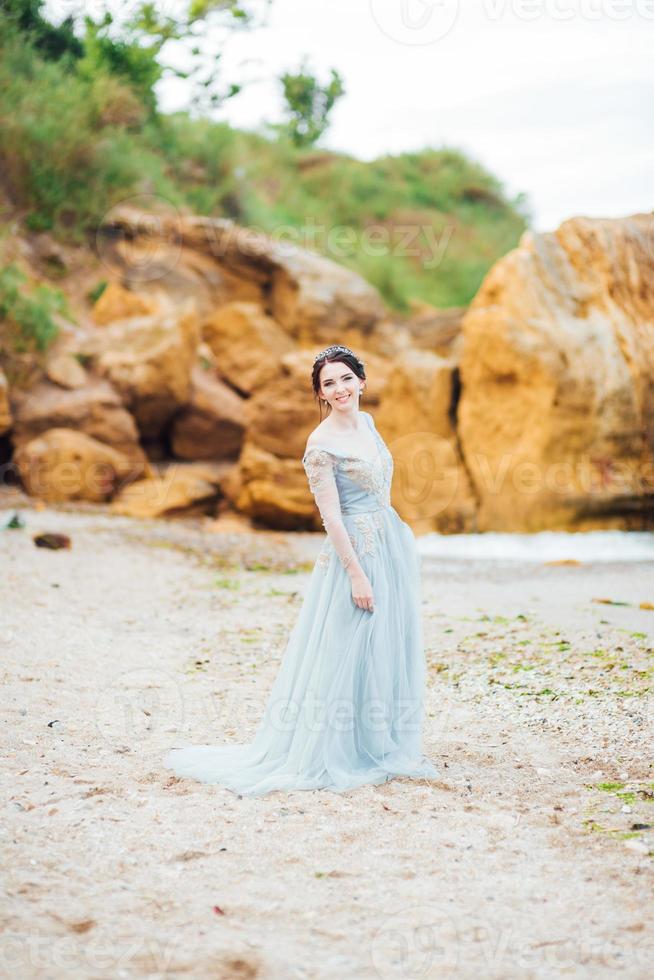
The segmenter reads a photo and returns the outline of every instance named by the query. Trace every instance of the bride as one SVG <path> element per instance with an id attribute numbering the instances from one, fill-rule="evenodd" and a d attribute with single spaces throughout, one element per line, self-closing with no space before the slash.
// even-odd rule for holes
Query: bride
<path id="1" fill-rule="evenodd" d="M 367 381 L 363 364 L 349 348 L 335 344 L 316 356 L 311 377 L 314 394 L 330 411 L 308 438 L 302 462 L 327 534 L 311 574 L 299 616 L 291 633 L 259 727 L 249 744 L 198 745 L 169 750 L 163 766 L 202 782 L 219 784 L 240 795 L 259 795 L 275 790 L 325 789 L 340 793 L 367 783 L 379 784 L 397 776 L 436 778 L 440 773 L 422 753 L 422 725 L 424 714 L 425 666 L 420 605 L 420 567 L 414 534 L 390 504 L 393 460 L 369 413 L 359 410 L 359 399 Z"/>

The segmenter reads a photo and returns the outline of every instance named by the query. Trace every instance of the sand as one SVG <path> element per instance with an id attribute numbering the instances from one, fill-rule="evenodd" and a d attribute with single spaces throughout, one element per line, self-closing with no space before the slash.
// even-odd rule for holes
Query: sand
<path id="1" fill-rule="evenodd" d="M 154 522 L 112 517 L 101 506 L 37 508 L 21 502 L 25 529 L 2 530 L 3 850 L 0 975 L 13 977 L 412 978 L 650 977 L 654 960 L 652 889 L 654 884 L 653 611 L 638 606 L 654 600 L 652 565 L 544 565 L 423 559 L 423 607 L 429 679 L 425 749 L 443 774 L 436 782 L 400 779 L 338 795 L 324 791 L 239 798 L 225 789 L 179 778 L 162 768 L 161 759 L 171 745 L 246 740 L 253 736 L 323 535 L 246 532 L 202 518 Z M 35 547 L 31 535 L 42 530 L 68 533 L 73 548 L 54 552 Z M 629 604 L 613 605 L 592 601 L 599 597 Z"/>

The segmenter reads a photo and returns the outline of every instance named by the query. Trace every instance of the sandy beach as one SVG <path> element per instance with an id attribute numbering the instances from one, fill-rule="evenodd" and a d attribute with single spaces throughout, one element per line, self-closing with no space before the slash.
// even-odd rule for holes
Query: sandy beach
<path id="1" fill-rule="evenodd" d="M 423 612 L 429 683 L 425 751 L 442 772 L 432 783 L 398 779 L 342 794 L 298 792 L 240 799 L 225 789 L 178 778 L 162 768 L 162 757 L 172 745 L 248 740 L 255 731 L 323 535 L 244 531 L 199 517 L 167 522 L 114 517 L 94 505 L 37 509 L 22 501 L 23 529 L 2 530 L 3 772 L 4 802 L 0 974 L 26 978 L 92 977 L 303 978 L 441 978 L 650 977 L 654 953 L 651 901 L 654 878 L 654 609 L 651 563 L 561 565 L 423 559 Z M 72 548 L 55 551 L 35 547 L 31 536 L 41 530 L 70 534 Z M 0 510 L 3 525 L 14 510 Z"/>

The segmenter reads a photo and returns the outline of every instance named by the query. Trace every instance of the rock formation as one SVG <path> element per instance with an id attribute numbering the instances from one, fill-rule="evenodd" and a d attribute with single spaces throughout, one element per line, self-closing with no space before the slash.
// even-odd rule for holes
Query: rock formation
<path id="1" fill-rule="evenodd" d="M 102 442 L 76 430 L 54 427 L 20 446 L 16 451 L 14 461 L 27 492 L 45 501 L 54 502 L 77 500 L 100 502 L 110 499 L 122 482 L 131 477 L 131 462 L 126 456 Z"/>
<path id="2" fill-rule="evenodd" d="M 14 447 L 18 448 L 52 428 L 62 428 L 78 431 L 114 449 L 125 456 L 130 461 L 133 478 L 142 475 L 148 466 L 146 456 L 139 442 L 139 433 L 135 420 L 124 405 L 118 393 L 105 379 L 91 378 L 85 386 L 72 389 L 63 388 L 45 379 L 26 391 L 12 390 L 13 426 L 11 436 Z"/>
<path id="3" fill-rule="evenodd" d="M 186 406 L 174 417 L 170 431 L 170 446 L 174 457 L 186 460 L 210 460 L 237 459 L 241 449 L 246 425 L 245 410 L 246 402 L 211 370 L 197 365 L 192 369 L 191 386 Z"/>
<path id="4" fill-rule="evenodd" d="M 229 507 L 263 527 L 322 528 L 300 460 L 309 434 L 321 417 L 309 383 L 315 351 L 334 341 L 351 345 L 365 362 L 369 380 L 360 407 L 371 412 L 395 459 L 392 503 L 417 532 L 652 526 L 654 447 L 654 215 L 638 215 L 618 220 L 572 218 L 552 234 L 529 234 L 489 272 L 469 309 L 437 310 L 418 302 L 408 317 L 390 316 L 374 289 L 354 273 L 312 253 L 218 219 L 157 215 L 154 234 L 150 217 L 119 207 L 98 235 L 98 262 L 75 281 L 77 326 L 67 324 L 48 355 L 38 381 L 26 388 L 0 377 L 0 432 L 13 446 L 15 467 L 27 492 L 52 500 L 109 501 L 113 512 L 149 517 L 186 513 L 224 514 Z M 109 273 L 108 284 L 93 306 L 86 298 Z M 77 485 L 61 475 L 79 469 Z M 65 270 L 80 266 L 61 255 Z"/>
<path id="5" fill-rule="evenodd" d="M 134 416 L 141 434 L 146 439 L 160 435 L 177 410 L 188 403 L 191 387 L 191 371 L 195 361 L 200 335 L 197 314 L 191 303 L 187 302 L 182 309 L 126 318 L 108 324 L 88 336 L 82 350 L 91 360 L 99 375 L 108 379 L 119 393 L 124 404 Z"/>
<path id="6" fill-rule="evenodd" d="M 573 218 L 551 234 L 524 233 L 519 246 L 491 269 L 463 320 L 463 350 L 460 367 L 462 391 L 458 412 L 458 427 L 463 455 L 479 504 L 477 521 L 479 529 L 534 530 L 542 528 L 651 527 L 654 470 L 654 215 L 636 215 L 622 220 Z"/>

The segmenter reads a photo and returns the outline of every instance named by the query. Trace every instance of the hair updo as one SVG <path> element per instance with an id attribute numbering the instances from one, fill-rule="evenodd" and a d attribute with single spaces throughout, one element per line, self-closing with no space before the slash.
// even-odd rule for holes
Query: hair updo
<path id="1" fill-rule="evenodd" d="M 312 384 L 314 395 L 318 402 L 322 418 L 322 411 L 319 394 L 320 390 L 320 373 L 322 368 L 326 363 L 343 362 L 352 370 L 354 374 L 362 380 L 366 380 L 364 364 L 350 348 L 340 345 L 332 345 L 321 352 L 315 357 L 312 372 Z"/>

